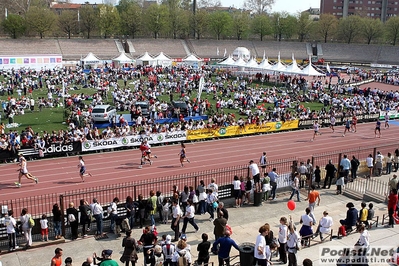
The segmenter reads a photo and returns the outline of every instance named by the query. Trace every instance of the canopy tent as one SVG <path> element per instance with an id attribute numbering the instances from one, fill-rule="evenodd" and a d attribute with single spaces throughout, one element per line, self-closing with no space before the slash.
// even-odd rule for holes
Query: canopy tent
<path id="1" fill-rule="evenodd" d="M 89 53 L 85 58 L 81 59 L 82 64 L 84 68 L 87 66 L 94 67 L 92 68 L 97 68 L 97 67 L 101 62 L 101 60 L 91 52 L 89 52 Z"/>
<path id="2" fill-rule="evenodd" d="M 142 65 L 154 65 L 152 64 L 156 62 L 155 60 L 154 62 L 154 58 L 151 55 L 150 56 L 148 52 L 145 52 L 145 54 L 141 56 L 136 59 L 136 63 Z"/>
<path id="3" fill-rule="evenodd" d="M 222 65 L 231 66 L 235 64 L 235 62 L 230 54 L 229 57 L 224 60 L 223 61 L 218 63 L 220 65 Z"/>
<path id="4" fill-rule="evenodd" d="M 203 59 L 200 58 L 193 54 L 190 54 L 190 55 L 183 59 L 182 61 L 186 64 L 192 66 L 194 68 L 196 68 L 201 67 L 202 63 L 200 62 L 203 62 Z"/>
<path id="5" fill-rule="evenodd" d="M 264 57 L 262 61 L 259 65 L 259 68 L 265 70 L 271 70 L 272 66 L 269 62 L 267 57 L 266 60 Z"/>
<path id="6" fill-rule="evenodd" d="M 251 58 L 246 64 L 245 67 L 249 68 L 258 69 L 259 69 L 259 65 L 257 61 L 256 62 L 255 58 Z"/>
<path id="7" fill-rule="evenodd" d="M 154 60 L 156 65 L 162 66 L 164 67 L 173 65 L 172 64 L 172 59 L 166 55 L 165 55 L 162 51 L 159 55 L 152 59 Z"/>
<path id="8" fill-rule="evenodd" d="M 134 60 L 128 56 L 123 52 L 120 52 L 122 53 L 118 56 L 112 59 L 112 61 L 116 67 L 117 67 L 124 64 L 129 64 L 134 62 Z"/>
<path id="9" fill-rule="evenodd" d="M 285 71 L 286 73 L 295 74 L 302 74 L 302 70 L 298 67 L 297 63 L 294 57 L 294 54 L 292 54 L 292 64 L 288 65 Z"/>
<path id="10" fill-rule="evenodd" d="M 280 59 L 280 53 L 279 51 L 278 58 L 278 62 L 272 66 L 271 70 L 273 71 L 280 72 L 285 72 L 286 70 L 286 66 L 283 64 L 282 63 Z"/>
<path id="11" fill-rule="evenodd" d="M 302 74 L 308 76 L 325 76 L 325 74 L 318 71 L 314 68 L 311 62 L 311 58 L 309 55 L 309 64 L 302 70 Z"/>
<path id="12" fill-rule="evenodd" d="M 233 65 L 239 67 L 246 67 L 246 63 L 247 64 L 243 59 L 244 58 L 239 57 L 241 58 L 239 58 L 235 61 Z"/>

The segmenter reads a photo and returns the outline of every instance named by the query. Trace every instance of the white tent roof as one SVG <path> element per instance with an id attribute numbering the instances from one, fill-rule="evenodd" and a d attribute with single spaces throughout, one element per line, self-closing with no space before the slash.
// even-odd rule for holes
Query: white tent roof
<path id="1" fill-rule="evenodd" d="M 172 61 L 172 59 L 166 55 L 165 55 L 162 51 L 159 55 L 154 58 L 153 59 L 153 60 L 162 61 Z"/>
<path id="2" fill-rule="evenodd" d="M 86 57 L 81 60 L 82 61 L 86 63 L 99 63 L 101 62 L 99 58 L 95 56 L 92 52 L 89 52 L 89 53 Z"/>
<path id="3" fill-rule="evenodd" d="M 226 65 L 231 66 L 235 64 L 235 62 L 230 54 L 229 57 L 223 61 L 218 63 L 220 65 Z"/>
<path id="4" fill-rule="evenodd" d="M 266 70 L 271 70 L 272 66 L 269 62 L 267 57 L 265 60 L 265 57 L 259 65 L 259 68 Z"/>
<path id="5" fill-rule="evenodd" d="M 292 64 L 287 67 L 285 71 L 288 73 L 295 74 L 302 74 L 302 70 L 298 67 L 297 63 L 294 57 L 294 54 L 292 54 L 292 60 L 293 60 Z"/>
<path id="6" fill-rule="evenodd" d="M 117 57 L 113 58 L 112 61 L 116 61 L 122 63 L 130 63 L 134 61 L 133 59 L 129 57 L 123 52 L 121 52 L 121 54 Z"/>
<path id="7" fill-rule="evenodd" d="M 192 54 L 190 54 L 190 55 L 183 59 L 182 61 L 187 62 L 199 62 L 204 60 L 200 58 L 199 58 L 196 56 Z"/>
<path id="8" fill-rule="evenodd" d="M 232 65 L 240 67 L 245 67 L 247 63 L 240 57 L 234 62 L 234 64 Z"/>
<path id="9" fill-rule="evenodd" d="M 137 60 L 146 61 L 152 61 L 155 59 L 150 55 L 147 53 L 149 52 L 145 52 L 145 54 L 138 58 L 137 59 Z"/>
<path id="10" fill-rule="evenodd" d="M 317 71 L 313 66 L 311 63 L 310 63 L 302 70 L 302 74 L 308 76 L 325 76 L 325 74 Z M 308 62 L 312 62 L 310 61 Z"/>
<path id="11" fill-rule="evenodd" d="M 283 64 L 282 63 L 280 59 L 280 53 L 279 51 L 278 58 L 278 62 L 272 66 L 271 70 L 278 72 L 285 72 L 286 70 L 286 66 Z"/>
<path id="12" fill-rule="evenodd" d="M 257 61 L 253 58 L 252 58 L 246 63 L 246 67 L 251 68 L 259 68 L 259 65 Z"/>

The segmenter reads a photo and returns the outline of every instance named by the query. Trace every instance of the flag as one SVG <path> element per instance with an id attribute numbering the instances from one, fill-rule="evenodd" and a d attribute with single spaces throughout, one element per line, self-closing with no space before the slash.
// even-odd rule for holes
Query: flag
<path id="1" fill-rule="evenodd" d="M 198 102 L 200 102 L 201 96 L 203 90 L 204 84 L 204 78 L 205 77 L 201 76 L 198 88 L 197 101 Z"/>
<path id="2" fill-rule="evenodd" d="M 78 9 L 78 15 L 77 13 L 78 18 L 78 22 L 80 22 L 80 13 Z"/>
<path id="3" fill-rule="evenodd" d="M 328 73 L 331 73 L 331 70 L 329 64 L 327 63 L 326 69 Z"/>
<path id="4" fill-rule="evenodd" d="M 225 58 L 227 54 L 227 51 L 225 47 L 224 56 Z"/>
<path id="5" fill-rule="evenodd" d="M 280 52 L 279 50 L 278 57 L 278 62 L 280 62 Z"/>
<path id="6" fill-rule="evenodd" d="M 265 58 L 265 49 L 263 55 L 263 61 Z"/>
<path id="7" fill-rule="evenodd" d="M 217 46 L 216 55 L 219 56 L 219 48 Z"/>
<path id="8" fill-rule="evenodd" d="M 5 19 L 9 18 L 8 17 L 8 10 L 9 9 L 5 8 Z"/>
<path id="9" fill-rule="evenodd" d="M 292 54 L 292 61 L 294 62 L 295 61 L 294 54 L 293 52 Z"/>

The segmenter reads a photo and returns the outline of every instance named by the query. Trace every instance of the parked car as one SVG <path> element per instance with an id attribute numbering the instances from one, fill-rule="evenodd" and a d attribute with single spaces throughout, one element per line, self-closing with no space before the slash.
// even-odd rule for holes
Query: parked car
<path id="1" fill-rule="evenodd" d="M 172 107 L 171 105 L 173 117 L 177 117 L 176 116 L 174 112 L 174 109 L 178 108 L 180 109 L 180 113 L 183 114 L 184 117 L 187 117 L 188 115 L 188 106 L 186 102 L 184 101 L 172 101 Z"/>
<path id="2" fill-rule="evenodd" d="M 113 118 L 117 116 L 116 109 L 114 106 L 108 105 L 96 105 L 92 110 L 92 117 L 94 122 L 110 122 L 114 119 Z"/>

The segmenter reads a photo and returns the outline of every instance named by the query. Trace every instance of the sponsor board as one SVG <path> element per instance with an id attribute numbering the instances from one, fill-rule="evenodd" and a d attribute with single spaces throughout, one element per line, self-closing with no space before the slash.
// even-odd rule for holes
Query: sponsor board
<path id="1" fill-rule="evenodd" d="M 81 146 L 82 151 L 92 151 L 96 150 L 109 149 L 121 147 L 129 147 L 140 146 L 141 142 L 145 140 L 150 144 L 157 144 L 169 142 L 175 142 L 182 141 L 186 140 L 187 136 L 187 131 L 174 131 L 176 132 L 160 133 L 146 135 L 124 136 L 126 137 L 113 138 L 102 140 L 96 140 L 98 141 L 91 140 L 83 142 Z"/>
<path id="2" fill-rule="evenodd" d="M 395 119 L 399 118 L 399 112 L 396 110 L 390 110 L 389 112 L 388 110 L 389 119 Z M 381 120 L 385 120 L 386 111 L 380 111 L 380 114 L 379 119 Z"/>
<path id="3" fill-rule="evenodd" d="M 314 121 L 318 121 L 320 125 L 326 126 L 330 125 L 330 118 L 322 118 L 318 119 L 300 120 L 299 121 L 298 128 L 312 128 Z M 358 123 L 365 122 L 377 121 L 378 118 L 379 120 L 380 114 L 376 113 L 377 114 L 363 114 L 357 115 Z M 351 121 L 353 117 L 337 117 L 336 118 L 335 126 L 343 125 L 345 123 L 346 119 L 347 118 Z"/>

